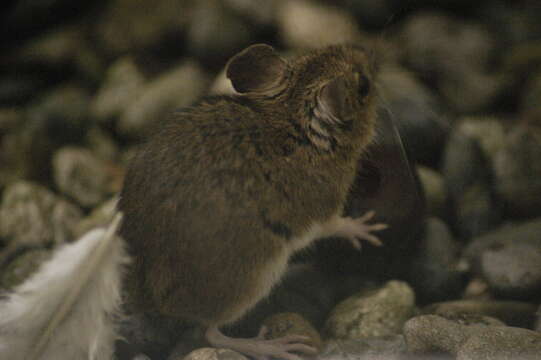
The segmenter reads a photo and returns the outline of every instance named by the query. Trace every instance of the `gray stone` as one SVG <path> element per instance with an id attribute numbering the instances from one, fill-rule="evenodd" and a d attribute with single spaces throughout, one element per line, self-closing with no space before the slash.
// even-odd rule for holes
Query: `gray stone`
<path id="1" fill-rule="evenodd" d="M 100 88 L 93 99 L 90 108 L 92 116 L 103 122 L 108 121 L 121 115 L 130 104 L 141 94 L 146 84 L 146 80 L 135 64 L 131 57 L 121 57 L 112 64 L 108 69 Z"/>
<path id="2" fill-rule="evenodd" d="M 56 152 L 53 158 L 53 165 L 55 182 L 59 190 L 64 194 L 74 199 L 84 207 L 92 207 L 98 204 L 111 195 L 111 191 L 112 175 L 107 164 L 93 155 L 90 151 L 84 148 L 72 147 L 64 147 Z"/>
<path id="3" fill-rule="evenodd" d="M 356 43 L 363 37 L 360 32 L 354 18 L 347 12 L 340 8 L 310 1 L 302 0 L 285 0 L 280 3 L 277 12 L 277 21 L 280 35 L 286 45 L 293 48 L 317 48 L 328 45 L 340 43 Z"/>
<path id="4" fill-rule="evenodd" d="M 423 309 L 423 313 L 428 314 L 434 314 L 449 318 L 458 317 L 465 314 L 469 315 L 484 316 L 492 317 L 500 320 L 507 325 L 520 327 L 531 328 L 534 322 L 535 316 L 536 306 L 530 303 L 515 301 L 489 300 L 456 300 L 437 303 L 432 304 Z"/>
<path id="5" fill-rule="evenodd" d="M 539 99 L 541 99 L 541 72 L 539 72 L 530 77 L 525 89 L 523 97 L 521 101 L 521 113 L 525 114 L 536 111 L 539 111 Z M 538 52 L 541 53 L 541 45 L 537 45 L 539 46 Z"/>
<path id="6" fill-rule="evenodd" d="M 95 156 L 104 161 L 111 162 L 109 163 L 115 162 L 119 154 L 119 145 L 115 141 L 112 136 L 101 128 L 97 126 L 94 126 L 87 131 L 85 139 L 85 143 L 90 150 Z"/>
<path id="7" fill-rule="evenodd" d="M 328 336 L 333 339 L 348 339 L 393 336 L 400 333 L 403 325 L 414 313 L 415 299 L 413 291 L 406 283 L 398 281 L 390 281 L 381 288 L 372 291 L 359 293 L 341 302 L 334 308 L 326 322 L 325 331 Z"/>
<path id="8" fill-rule="evenodd" d="M 196 3 L 193 10 L 193 17 L 188 26 L 186 44 L 189 50 L 192 55 L 214 64 L 220 64 L 224 62 L 238 51 L 250 44 L 253 32 L 241 18 L 227 8 L 223 2 L 218 0 L 203 0 Z M 264 2 L 260 7 L 265 8 Z"/>
<path id="9" fill-rule="evenodd" d="M 446 215 L 447 197 L 448 197 L 446 185 L 443 176 L 438 172 L 430 168 L 422 166 L 417 166 L 418 175 L 424 190 L 426 202 L 426 211 L 428 216 L 444 217 Z"/>
<path id="10" fill-rule="evenodd" d="M 404 339 L 402 335 L 397 335 L 383 338 L 350 339 L 340 340 L 332 340 L 327 342 L 325 348 L 317 359 L 326 360 L 338 360 L 347 359 L 370 360 L 404 360 L 407 349 Z"/>
<path id="11" fill-rule="evenodd" d="M 482 254 L 480 260 L 480 271 L 482 276 L 487 282 L 491 290 L 501 296 L 525 299 L 541 294 L 541 246 L 535 246 L 532 244 L 516 243 L 505 246 L 497 246 L 485 250 Z"/>
<path id="12" fill-rule="evenodd" d="M 128 0 L 115 0 L 108 2 L 101 16 L 95 24 L 95 34 L 98 44 L 104 46 L 107 51 L 115 55 L 138 51 L 148 48 L 157 48 L 167 37 L 179 36 L 186 27 L 191 15 L 192 2 L 187 0 L 158 0 L 153 2 L 151 6 L 143 6 L 139 3 Z"/>
<path id="13" fill-rule="evenodd" d="M 511 129 L 507 135 L 504 142 L 503 147 L 495 156 L 493 160 L 494 164 L 496 188 L 499 195 L 505 202 L 511 215 L 532 217 L 541 215 L 541 173 L 541 128 L 532 123 L 525 123 L 517 126 Z"/>
<path id="14" fill-rule="evenodd" d="M 98 81 L 101 77 L 104 70 L 104 61 L 98 54 L 85 36 L 84 27 L 73 25 L 67 25 L 38 35 L 14 53 L 14 59 L 20 63 L 42 64 L 54 69 L 74 69 L 85 79 L 91 81 Z"/>
<path id="15" fill-rule="evenodd" d="M 535 323 L 535 330 L 541 332 L 541 306 L 539 306 L 539 308 L 537 310 L 537 321 Z"/>
<path id="16" fill-rule="evenodd" d="M 409 320 L 404 327 L 404 334 L 409 352 L 427 354 L 442 352 L 454 355 L 457 360 L 500 360 L 523 359 L 530 360 L 539 359 L 541 352 L 541 334 L 526 329 L 504 326 L 495 326 L 475 324 L 465 325 L 434 315 L 423 315 Z"/>
<path id="17" fill-rule="evenodd" d="M 393 116 L 397 127 L 409 152 L 415 161 L 430 165 L 438 164 L 450 127 L 449 120 L 443 112 L 441 101 L 410 72 L 396 65 L 387 65 L 382 67 L 378 74 L 382 103 L 382 107 L 388 109 Z"/>
<path id="18" fill-rule="evenodd" d="M 458 267 L 459 259 L 458 255 L 460 247 L 453 237 L 445 223 L 437 218 L 427 218 L 425 228 L 425 233 L 418 246 L 418 254 L 413 262 L 411 270 L 410 282 L 415 289 L 418 300 L 424 303 L 443 300 L 460 294 L 464 286 L 463 273 Z"/>
<path id="19" fill-rule="evenodd" d="M 476 140 L 487 159 L 493 160 L 494 156 L 503 148 L 507 134 L 503 121 L 501 119 L 493 117 L 464 117 L 457 120 L 456 125 L 458 131 L 468 137 Z"/>
<path id="20" fill-rule="evenodd" d="M 502 207 L 495 195 L 492 186 L 492 168 L 479 143 L 475 138 L 467 135 L 458 128 L 453 130 L 445 148 L 442 171 L 447 185 L 454 212 L 453 226 L 457 231 L 460 237 L 467 239 L 493 229 L 501 221 L 502 213 Z"/>
<path id="21" fill-rule="evenodd" d="M 21 181 L 8 186 L 4 191 L 0 208 L 0 238 L 7 240 L 7 246 L 0 255 L 0 267 L 20 251 L 26 248 L 43 248 L 74 240 L 75 227 L 82 217 L 81 211 L 74 205 L 60 198 L 42 186 L 33 183 Z"/>
<path id="22" fill-rule="evenodd" d="M 500 75 L 489 73 L 489 67 L 496 45 L 496 40 L 490 32 L 478 24 L 449 17 L 440 13 L 419 12 L 405 22 L 400 38 L 401 43 L 404 49 L 404 55 L 408 64 L 421 73 L 423 77 L 435 79 L 440 91 L 450 105 L 460 112 L 471 112 L 481 110 L 492 104 L 496 97 L 503 88 L 504 80 Z"/>
<path id="23" fill-rule="evenodd" d="M 0 188 L 5 186 L 19 179 L 25 175 L 25 171 L 31 166 L 29 159 L 25 161 L 20 155 L 21 147 L 18 141 L 18 136 L 16 134 L 26 119 L 25 113 L 22 109 L 14 108 L 0 108 Z"/>
<path id="24" fill-rule="evenodd" d="M 290 335 L 301 335 L 309 338 L 309 340 L 302 342 L 319 350 L 323 347 L 323 345 L 321 337 L 318 331 L 314 328 L 312 324 L 299 314 L 290 312 L 288 313 L 281 313 L 275 314 L 265 320 L 262 326 L 265 326 L 268 331 L 264 338 L 269 339 L 274 339 Z"/>
<path id="25" fill-rule="evenodd" d="M 541 221 L 539 219 L 523 223 L 505 226 L 473 239 L 471 243 L 465 250 L 463 255 L 464 259 L 469 265 L 473 273 L 483 278 L 489 285 L 491 290 L 503 296 L 521 299 L 527 299 L 531 296 L 537 294 L 541 291 L 539 264 L 541 249 L 541 238 L 539 234 L 541 230 Z"/>
<path id="26" fill-rule="evenodd" d="M 194 62 L 188 61 L 159 76 L 148 84 L 139 96 L 133 98 L 120 118 L 118 124 L 118 130 L 124 135 L 130 137 L 144 137 L 147 133 L 148 128 L 152 125 L 154 121 L 160 121 L 167 114 L 180 107 L 189 105 L 202 95 L 207 86 L 208 81 L 206 75 L 200 67 Z"/>
<path id="27" fill-rule="evenodd" d="M 276 14 L 276 9 L 278 5 L 279 1 L 264 1 L 264 2 L 256 0 L 223 0 L 230 8 L 248 18 L 259 25 L 265 26 L 270 25 L 274 22 Z"/>
<path id="28" fill-rule="evenodd" d="M 241 354 L 232 350 L 226 349 L 206 348 L 202 348 L 194 351 L 189 354 L 183 358 L 178 357 L 172 358 L 167 359 L 169 360 L 248 360 L 248 358 Z"/>

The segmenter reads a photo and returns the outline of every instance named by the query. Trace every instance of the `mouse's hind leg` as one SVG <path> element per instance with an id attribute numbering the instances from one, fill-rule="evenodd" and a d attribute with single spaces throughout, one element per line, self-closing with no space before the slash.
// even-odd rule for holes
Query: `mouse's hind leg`
<path id="1" fill-rule="evenodd" d="M 225 335 L 221 332 L 217 326 L 212 326 L 207 329 L 205 335 L 207 340 L 212 346 L 220 348 L 228 348 L 239 352 L 259 360 L 266 360 L 272 357 L 273 358 L 289 360 L 301 360 L 302 358 L 294 353 L 303 353 L 309 355 L 316 355 L 318 351 L 313 347 L 304 343 L 310 339 L 308 337 L 300 335 L 290 335 L 274 339 L 265 339 L 266 330 L 263 326 L 258 336 L 254 338 L 232 338 Z"/>

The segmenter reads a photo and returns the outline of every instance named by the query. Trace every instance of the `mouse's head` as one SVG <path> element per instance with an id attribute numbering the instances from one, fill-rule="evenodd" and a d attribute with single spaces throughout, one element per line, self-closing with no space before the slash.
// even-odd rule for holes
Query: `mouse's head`
<path id="1" fill-rule="evenodd" d="M 262 44 L 257 44 L 249 47 L 232 58 L 227 65 L 227 75 L 236 91 L 250 97 L 274 101 L 278 107 L 287 109 L 291 120 L 296 122 L 313 145 L 322 151 L 332 151 L 338 146 L 351 146 L 364 148 L 373 137 L 375 117 L 373 75 L 368 56 L 364 50 L 358 47 L 342 45 L 332 46 L 310 52 L 291 61 L 287 61 L 274 51 L 272 47 Z"/>

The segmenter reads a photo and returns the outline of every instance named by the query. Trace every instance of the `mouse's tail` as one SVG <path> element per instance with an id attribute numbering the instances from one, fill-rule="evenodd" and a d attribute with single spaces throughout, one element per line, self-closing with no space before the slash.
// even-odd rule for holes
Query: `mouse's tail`
<path id="1" fill-rule="evenodd" d="M 55 251 L 51 259 L 45 262 L 35 274 L 0 301 L 0 359 L 49 360 L 67 359 L 108 360 L 113 358 L 114 341 L 118 338 L 116 328 L 116 316 L 120 313 L 121 297 L 121 281 L 125 266 L 129 261 L 123 240 L 115 235 L 122 217 L 118 214 L 107 229 L 95 229 L 85 235 L 80 239 Z"/>

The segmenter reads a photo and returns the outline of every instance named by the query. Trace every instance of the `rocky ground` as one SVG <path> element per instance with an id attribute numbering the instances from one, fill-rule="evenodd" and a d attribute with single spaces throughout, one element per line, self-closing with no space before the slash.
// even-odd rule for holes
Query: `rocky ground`
<path id="1" fill-rule="evenodd" d="M 351 193 L 346 212 L 354 216 L 374 207 L 380 219 L 393 225 L 383 236 L 386 245 L 380 250 L 366 246 L 360 254 L 331 238 L 295 259 L 284 282 L 244 320 L 227 330 L 234 335 L 252 336 L 263 322 L 269 327 L 271 337 L 290 332 L 306 334 L 321 351 L 320 359 L 415 359 L 419 357 L 469 359 L 541 359 L 541 323 L 537 310 L 541 300 L 541 20 L 541 4 L 536 0 L 433 1 L 363 0 L 315 1 L 303 0 L 157 0 L 146 3 L 123 0 L 79 1 L 53 0 L 45 2 L 11 1 L 0 6 L 2 35 L 0 59 L 0 288 L 7 291 L 28 278 L 59 244 L 74 241 L 89 229 L 107 223 L 114 210 L 114 197 L 121 187 L 127 161 L 149 128 L 171 110 L 188 105 L 205 94 L 233 91 L 221 70 L 228 58 L 250 43 L 267 42 L 286 55 L 338 42 L 353 42 L 373 50 L 378 70 L 382 108 L 380 141 Z M 196 328 L 134 314 L 124 331 L 131 344 L 119 343 L 120 359 L 130 359 L 142 351 L 153 359 L 228 359 L 244 357 L 231 351 L 209 349 Z M 398 128 L 403 146 L 394 132 Z"/>

